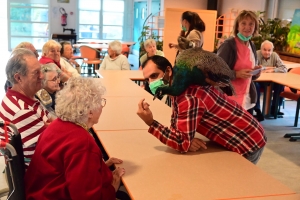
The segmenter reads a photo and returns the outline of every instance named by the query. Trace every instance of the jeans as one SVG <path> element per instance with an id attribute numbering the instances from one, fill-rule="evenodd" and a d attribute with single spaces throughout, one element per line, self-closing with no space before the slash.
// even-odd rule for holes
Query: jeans
<path id="1" fill-rule="evenodd" d="M 257 163 L 259 160 L 264 149 L 264 147 L 261 148 L 254 152 L 245 156 L 244 157 L 248 160 L 254 164 L 258 164 Z"/>
<path id="2" fill-rule="evenodd" d="M 273 84 L 273 91 L 274 91 L 273 93 L 271 106 L 274 106 L 275 108 L 275 104 L 276 98 L 279 98 L 278 105 L 281 106 L 283 101 L 283 97 L 280 97 L 279 94 L 284 90 L 284 86 L 274 83 Z M 264 86 L 264 84 L 263 83 L 255 82 L 256 89 L 257 93 L 257 100 L 256 104 L 254 108 L 254 110 L 257 109 L 261 110 L 260 101 L 260 88 Z M 277 96 L 276 97 L 276 92 L 279 95 Z"/>

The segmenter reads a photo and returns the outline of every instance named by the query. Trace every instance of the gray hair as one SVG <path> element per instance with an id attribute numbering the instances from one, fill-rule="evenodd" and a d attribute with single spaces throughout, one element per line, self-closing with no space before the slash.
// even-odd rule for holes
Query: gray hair
<path id="1" fill-rule="evenodd" d="M 153 39 L 147 39 L 144 43 L 144 48 L 145 48 L 150 45 L 153 44 L 156 46 L 156 41 Z"/>
<path id="2" fill-rule="evenodd" d="M 42 74 L 43 72 L 44 78 L 42 82 L 44 88 L 45 87 L 47 79 L 46 77 L 48 72 L 56 71 L 59 75 L 61 72 L 61 70 L 59 70 L 56 64 L 52 63 L 49 63 L 42 65 L 41 70 Z"/>
<path id="3" fill-rule="evenodd" d="M 60 51 L 61 49 L 61 44 L 54 40 L 50 40 L 48 41 L 43 45 L 42 52 L 43 55 L 48 53 L 49 52 L 51 48 L 59 48 Z"/>
<path id="4" fill-rule="evenodd" d="M 95 110 L 101 108 L 101 98 L 105 91 L 105 87 L 101 84 L 100 79 L 79 77 L 71 77 L 68 81 L 64 88 L 56 94 L 56 103 L 55 112 L 58 117 L 64 121 L 69 121 L 75 123 L 86 124 L 88 120 L 88 115 L 91 110 Z"/>
<path id="5" fill-rule="evenodd" d="M 116 40 L 114 41 L 113 41 L 108 44 L 111 49 L 116 52 L 117 55 L 121 54 L 122 50 L 122 45 L 120 41 Z"/>
<path id="6" fill-rule="evenodd" d="M 266 40 L 261 43 L 261 47 L 262 49 L 265 44 L 270 44 L 272 48 L 273 51 L 274 47 L 274 46 L 272 42 L 268 40 Z"/>
<path id="7" fill-rule="evenodd" d="M 14 77 L 15 74 L 18 73 L 23 76 L 26 76 L 27 74 L 27 63 L 26 58 L 31 56 L 35 58 L 36 60 L 36 57 L 33 52 L 27 49 L 23 48 L 17 48 L 19 49 L 15 49 L 11 54 L 10 58 L 7 63 L 6 68 L 6 74 L 7 78 L 12 85 L 16 84 L 17 82 Z"/>
<path id="8" fill-rule="evenodd" d="M 18 44 L 15 48 L 15 49 L 24 48 L 28 49 L 30 46 L 33 46 L 32 43 L 28 42 L 22 42 Z"/>

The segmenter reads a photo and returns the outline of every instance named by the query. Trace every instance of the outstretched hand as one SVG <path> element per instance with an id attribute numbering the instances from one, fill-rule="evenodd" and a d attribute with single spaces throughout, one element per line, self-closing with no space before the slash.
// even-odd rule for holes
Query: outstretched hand
<path id="1" fill-rule="evenodd" d="M 149 127 L 153 122 L 154 121 L 153 116 L 151 110 L 149 108 L 150 105 L 146 102 L 145 103 L 145 99 L 141 99 L 139 103 L 138 104 L 138 109 L 137 114 Z"/>
<path id="2" fill-rule="evenodd" d="M 123 161 L 122 160 L 117 158 L 112 157 L 110 158 L 104 163 L 109 167 L 114 164 L 121 164 Z"/>

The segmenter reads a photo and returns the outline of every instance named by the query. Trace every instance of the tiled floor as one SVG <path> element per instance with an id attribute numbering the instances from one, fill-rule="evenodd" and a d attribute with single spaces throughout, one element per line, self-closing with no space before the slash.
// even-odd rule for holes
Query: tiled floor
<path id="1" fill-rule="evenodd" d="M 265 130 L 266 134 L 268 138 L 268 143 L 257 166 L 295 191 L 300 194 L 300 142 L 290 142 L 282 136 L 286 133 L 296 132 L 300 132 L 300 128 L 293 127 L 295 114 L 296 102 L 294 101 L 286 101 L 285 105 L 285 109 L 281 110 L 285 113 L 284 118 L 276 119 L 267 119 L 261 123 Z M 9 53 L 4 51 L 0 52 L 2 58 L 0 61 L 2 67 L 2 71 L 0 74 L 0 100 L 4 95 L 4 91 L 3 87 L 6 79 L 5 74 L 5 68 L 7 59 L 4 59 L 9 57 Z M 131 70 L 134 70 L 138 69 L 138 61 L 137 56 L 131 55 L 129 57 L 129 62 L 135 66 Z M 0 188 L 4 188 L 6 184 L 2 176 L 0 174 Z M 4 167 L 3 157 L 0 160 L 0 172 Z"/>

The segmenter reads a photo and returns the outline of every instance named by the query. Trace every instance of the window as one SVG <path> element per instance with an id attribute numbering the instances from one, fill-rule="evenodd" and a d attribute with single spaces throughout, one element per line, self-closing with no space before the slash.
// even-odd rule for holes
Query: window
<path id="1" fill-rule="evenodd" d="M 9 17 L 8 30 L 8 35 L 10 39 L 8 42 L 9 44 L 9 50 L 13 49 L 16 46 L 21 42 L 26 41 L 31 42 L 37 49 L 41 49 L 44 43 L 48 41 L 49 37 L 48 32 L 49 34 L 48 26 L 49 22 L 48 15 L 49 10 L 48 5 L 48 0 L 8 0 L 8 12 Z"/>
<path id="2" fill-rule="evenodd" d="M 79 39 L 85 38 L 100 39 L 116 39 L 121 40 L 123 39 L 124 17 L 124 10 L 125 4 L 124 0 L 79 0 L 79 36 L 78 34 Z"/>

